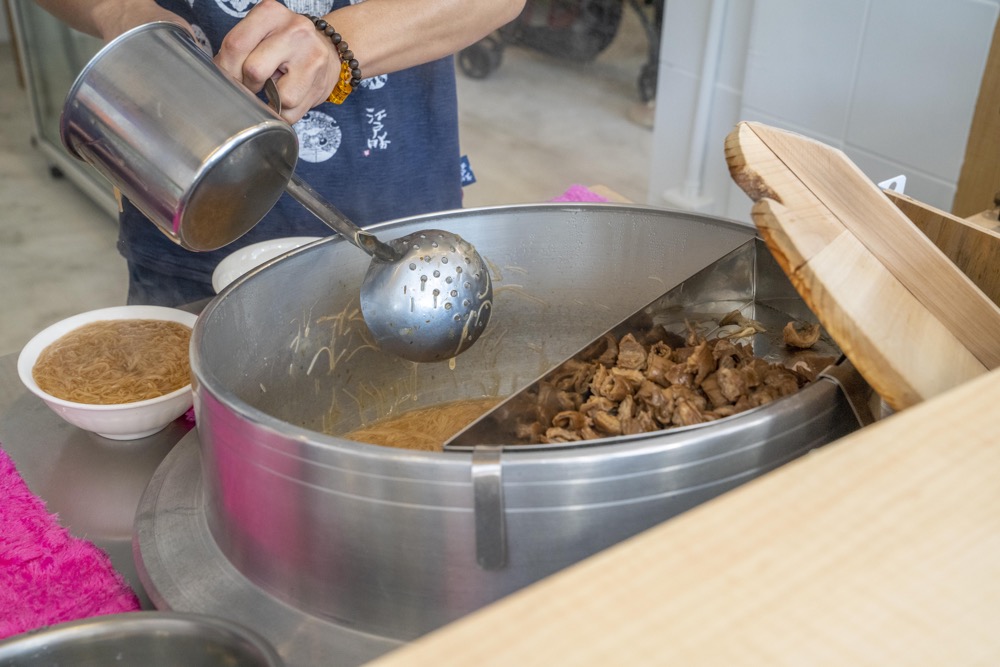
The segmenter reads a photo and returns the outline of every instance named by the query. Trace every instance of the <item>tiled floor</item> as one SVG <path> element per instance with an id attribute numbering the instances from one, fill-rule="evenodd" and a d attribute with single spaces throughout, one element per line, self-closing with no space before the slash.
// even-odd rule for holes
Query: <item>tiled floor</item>
<path id="1" fill-rule="evenodd" d="M 633 201 L 645 202 L 652 131 L 629 120 L 629 113 L 638 103 L 637 78 L 648 44 L 635 15 L 627 14 L 613 42 L 593 63 L 572 62 L 519 47 L 505 49 L 500 67 L 484 80 L 458 76 L 463 150 L 469 157 L 478 182 L 466 188 L 465 206 L 469 207 L 541 201 L 557 196 L 572 184 L 604 184 Z M 116 251 L 116 222 L 66 179 L 52 179 L 46 158 L 31 145 L 32 130 L 26 92 L 16 86 L 10 45 L 0 43 L 0 80 L 8 82 L 0 99 L 0 355 L 17 352 L 34 333 L 53 322 L 78 312 L 125 303 L 126 265 Z"/>

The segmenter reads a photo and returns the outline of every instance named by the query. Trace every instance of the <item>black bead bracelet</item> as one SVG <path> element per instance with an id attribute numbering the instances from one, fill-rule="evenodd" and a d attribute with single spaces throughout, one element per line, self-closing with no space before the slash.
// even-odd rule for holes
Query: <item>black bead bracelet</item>
<path id="1" fill-rule="evenodd" d="M 330 38 L 337 51 L 341 64 L 341 69 L 338 81 L 328 98 L 329 103 L 341 104 L 360 83 L 362 76 L 359 63 L 355 58 L 347 43 L 337 31 L 324 19 L 309 15 L 303 15 L 310 19 L 316 28 Z"/>

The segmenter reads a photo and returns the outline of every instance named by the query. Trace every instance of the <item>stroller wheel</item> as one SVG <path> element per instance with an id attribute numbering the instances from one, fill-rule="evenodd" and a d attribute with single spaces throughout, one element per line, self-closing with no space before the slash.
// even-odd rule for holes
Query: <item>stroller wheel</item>
<path id="1" fill-rule="evenodd" d="M 487 37 L 463 49 L 458 54 L 458 63 L 461 70 L 466 76 L 476 79 L 483 79 L 499 67 L 502 59 L 502 46 L 499 41 L 491 37 Z"/>
<path id="2" fill-rule="evenodd" d="M 657 86 L 658 66 L 654 63 L 647 63 L 642 66 L 638 79 L 638 88 L 641 101 L 645 103 L 655 99 Z"/>

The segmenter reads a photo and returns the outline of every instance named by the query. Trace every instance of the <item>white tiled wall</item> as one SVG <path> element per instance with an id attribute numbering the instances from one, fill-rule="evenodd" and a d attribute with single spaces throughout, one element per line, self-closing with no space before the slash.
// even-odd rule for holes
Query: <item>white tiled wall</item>
<path id="1" fill-rule="evenodd" d="M 648 203 L 655 206 L 674 205 L 661 198 L 661 193 L 676 188 L 691 176 L 688 172 L 688 163 L 692 147 L 692 129 L 697 108 L 698 91 L 711 3 L 704 0 L 667 0 L 663 24 L 653 150 Z M 719 191 L 727 192 L 728 171 L 722 153 L 723 139 L 739 117 L 753 3 L 749 0 L 729 2 L 723 26 L 723 39 L 709 124 L 703 192 L 714 201 L 708 212 L 719 214 Z"/>
<path id="2" fill-rule="evenodd" d="M 907 175 L 907 194 L 946 210 L 951 207 L 988 50 L 1000 8 L 1000 0 L 676 0 L 669 1 L 665 18 L 649 203 L 663 205 L 659 195 L 691 175 L 686 173 L 708 19 L 713 2 L 721 2 L 727 13 L 710 113 L 709 156 L 701 179 L 702 191 L 709 201 L 703 211 L 747 221 L 750 201 L 731 183 L 722 152 L 724 137 L 738 120 L 758 120 L 797 131 L 843 149 L 875 182 L 900 174 Z"/>

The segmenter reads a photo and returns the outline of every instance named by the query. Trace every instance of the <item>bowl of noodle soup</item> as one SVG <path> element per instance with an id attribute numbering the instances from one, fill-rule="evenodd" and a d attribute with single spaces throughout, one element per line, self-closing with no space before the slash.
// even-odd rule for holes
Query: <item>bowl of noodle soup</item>
<path id="1" fill-rule="evenodd" d="M 72 425 L 110 439 L 132 440 L 155 434 L 192 407 L 189 356 L 190 335 L 197 316 L 182 310 L 158 306 L 121 306 L 96 310 L 72 316 L 48 327 L 37 334 L 22 348 L 17 364 L 19 377 L 28 390 L 40 397 L 55 412 Z"/>

